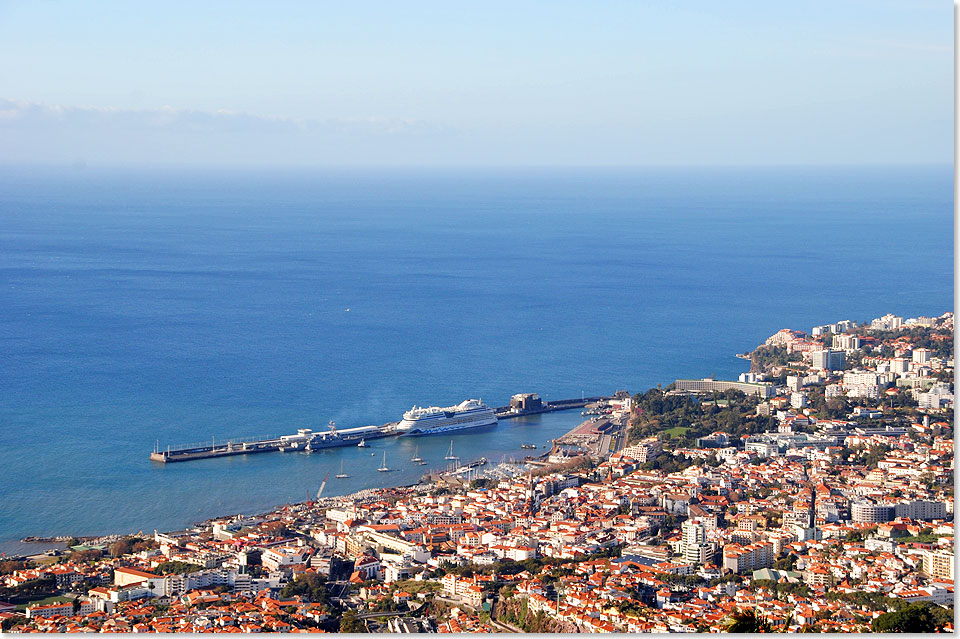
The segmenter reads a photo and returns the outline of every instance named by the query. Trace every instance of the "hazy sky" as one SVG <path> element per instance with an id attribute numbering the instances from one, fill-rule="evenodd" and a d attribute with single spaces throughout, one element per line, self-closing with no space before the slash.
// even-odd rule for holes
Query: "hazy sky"
<path id="1" fill-rule="evenodd" d="M 496 2 L 421 1 L 291 2 L 0 2 L 0 163 L 147 163 L 312 165 L 369 164 L 590 165 L 951 162 L 953 143 L 953 4 L 947 0 L 664 1 Z"/>

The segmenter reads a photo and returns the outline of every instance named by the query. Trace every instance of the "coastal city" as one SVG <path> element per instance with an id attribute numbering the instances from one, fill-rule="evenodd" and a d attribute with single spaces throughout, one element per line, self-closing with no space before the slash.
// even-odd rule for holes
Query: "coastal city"
<path id="1" fill-rule="evenodd" d="M 0 557 L 0 629 L 6 632 L 552 632 L 953 632 L 954 582 L 954 316 L 949 312 L 937 317 L 883 317 L 778 331 L 750 352 L 737 355 L 751 365 L 738 379 L 684 378 L 641 392 L 619 390 L 607 397 L 583 399 L 581 425 L 526 456 L 509 461 L 464 459 L 448 471 L 429 473 L 416 485 L 366 489 L 348 496 L 322 497 L 263 513 L 218 517 L 189 528 L 66 540 L 64 549 L 31 556 Z M 401 431 L 429 430 L 423 419 L 478 419 L 478 429 L 517 414 L 542 410 L 539 396 L 523 393 L 496 411 L 472 399 L 450 409 L 412 409 L 397 426 Z M 201 452 L 204 456 L 249 454 L 226 442 Z M 340 434 L 323 436 L 362 442 L 374 431 Z M 152 454 L 163 462 L 177 460 L 159 448 Z M 301 440 L 276 440 L 279 451 Z M 321 441 L 308 432 L 304 445 Z"/>

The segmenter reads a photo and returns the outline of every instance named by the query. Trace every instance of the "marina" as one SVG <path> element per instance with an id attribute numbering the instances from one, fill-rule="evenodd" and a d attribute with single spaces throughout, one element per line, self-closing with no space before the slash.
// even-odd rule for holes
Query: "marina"
<path id="1" fill-rule="evenodd" d="M 153 462 L 168 463 L 271 452 L 298 452 L 311 453 L 322 449 L 348 446 L 369 447 L 369 441 L 390 437 L 436 434 L 494 425 L 499 421 L 558 411 L 575 409 L 597 404 L 611 397 L 585 397 L 547 402 L 541 400 L 535 393 L 513 395 L 510 405 L 488 409 L 476 400 L 468 400 L 457 406 L 444 409 L 433 407 L 425 409 L 416 407 L 405 413 L 403 421 L 344 429 L 340 429 L 331 421 L 326 432 L 320 432 L 307 428 L 299 428 L 295 434 L 263 438 L 239 438 L 218 442 L 213 437 L 209 443 L 198 443 L 160 448 L 159 441 L 149 456 Z M 446 458 L 451 461 L 458 459 L 453 453 L 451 440 L 451 449 Z M 435 422 L 428 427 L 421 425 L 423 421 Z M 423 460 L 412 459 L 413 463 L 424 464 Z M 458 417 L 461 410 L 465 417 Z"/>

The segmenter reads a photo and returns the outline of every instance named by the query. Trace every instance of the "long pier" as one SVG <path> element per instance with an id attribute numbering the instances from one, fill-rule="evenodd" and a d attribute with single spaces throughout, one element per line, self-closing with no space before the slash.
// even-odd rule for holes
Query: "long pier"
<path id="1" fill-rule="evenodd" d="M 156 450 L 149 455 L 151 460 L 165 463 L 170 462 L 187 461 L 196 459 L 268 452 L 273 452 L 279 450 L 281 442 L 280 437 L 260 440 L 234 442 L 229 441 L 225 444 L 217 445 L 213 442 L 209 445 L 195 445 L 187 447 L 169 448 L 162 450 Z"/>
<path id="2" fill-rule="evenodd" d="M 203 443 L 184 445 L 162 449 L 158 445 L 150 455 L 152 461 L 167 463 L 179 462 L 210 458 L 281 451 L 290 445 L 280 436 L 261 439 L 232 439 L 219 443 L 212 439 L 209 444 Z M 581 408 L 589 404 L 606 400 L 610 397 L 581 397 L 581 398 L 557 400 L 548 403 L 544 402 L 540 408 L 525 410 L 516 410 L 509 406 L 498 407 L 494 409 L 497 419 L 504 420 L 562 410 Z M 397 424 L 393 422 L 382 425 L 365 438 L 372 439 L 399 435 L 389 429 Z"/>

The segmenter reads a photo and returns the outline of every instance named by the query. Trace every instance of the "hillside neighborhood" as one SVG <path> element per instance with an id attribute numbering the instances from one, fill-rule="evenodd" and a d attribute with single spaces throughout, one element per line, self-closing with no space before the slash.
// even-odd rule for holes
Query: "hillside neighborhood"
<path id="1" fill-rule="evenodd" d="M 781 329 L 748 355 L 752 368 L 736 380 L 686 379 L 610 402 L 603 410 L 626 428 L 627 437 L 606 449 L 557 443 L 549 462 L 502 479 L 462 479 L 384 489 L 290 505 L 269 513 L 218 518 L 189 529 L 123 536 L 108 544 L 78 540 L 60 553 L 0 560 L 0 620 L 6 632 L 690 632 L 754 629 L 832 632 L 894 631 L 906 628 L 953 632 L 954 564 L 953 313 L 935 317 L 882 316 L 864 324 L 845 320 L 801 330 Z"/>

